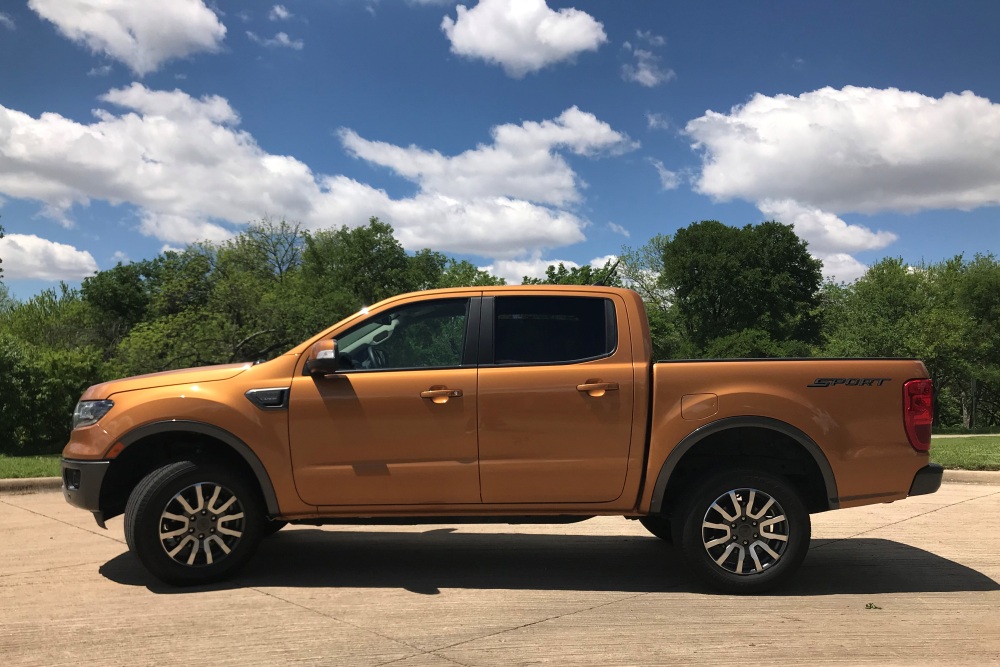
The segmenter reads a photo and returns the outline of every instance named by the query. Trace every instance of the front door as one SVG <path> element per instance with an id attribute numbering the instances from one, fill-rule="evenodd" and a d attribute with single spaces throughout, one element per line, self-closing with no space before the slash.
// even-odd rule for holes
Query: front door
<path id="1" fill-rule="evenodd" d="M 466 347 L 471 299 L 433 298 L 382 309 L 345 332 L 336 334 L 343 371 L 326 377 L 297 376 L 292 381 L 289 406 L 289 431 L 295 484 L 302 501 L 319 506 L 480 503 L 477 439 L 477 371 Z"/>

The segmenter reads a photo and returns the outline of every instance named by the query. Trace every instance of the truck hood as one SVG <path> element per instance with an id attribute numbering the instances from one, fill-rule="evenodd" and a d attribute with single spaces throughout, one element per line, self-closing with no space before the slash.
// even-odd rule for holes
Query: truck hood
<path id="1" fill-rule="evenodd" d="M 250 368 L 251 364 L 247 363 L 240 363 L 174 370 L 119 379 L 92 386 L 85 391 L 80 400 L 98 400 L 105 399 L 116 393 L 174 385 L 203 383 L 229 379 Z"/>

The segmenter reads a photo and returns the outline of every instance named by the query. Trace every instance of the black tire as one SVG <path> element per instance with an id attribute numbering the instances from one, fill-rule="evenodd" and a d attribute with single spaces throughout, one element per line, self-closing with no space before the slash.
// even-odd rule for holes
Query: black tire
<path id="1" fill-rule="evenodd" d="M 742 594 L 760 593 L 780 585 L 795 573 L 808 551 L 811 529 L 809 514 L 798 492 L 783 477 L 756 470 L 729 470 L 709 478 L 692 493 L 678 516 L 677 536 L 684 559 L 696 577 L 709 586 L 725 593 Z"/>
<path id="2" fill-rule="evenodd" d="M 674 543 L 672 527 L 672 523 L 668 515 L 656 514 L 651 514 L 639 518 L 639 522 L 653 535 L 670 544 Z"/>
<path id="3" fill-rule="evenodd" d="M 128 546 L 150 573 L 165 583 L 180 586 L 206 584 L 227 578 L 244 566 L 254 553 L 264 531 L 264 510 L 258 491 L 241 476 L 217 465 L 201 465 L 186 461 L 167 465 L 150 473 L 135 487 L 127 503 L 125 514 L 125 535 Z"/>

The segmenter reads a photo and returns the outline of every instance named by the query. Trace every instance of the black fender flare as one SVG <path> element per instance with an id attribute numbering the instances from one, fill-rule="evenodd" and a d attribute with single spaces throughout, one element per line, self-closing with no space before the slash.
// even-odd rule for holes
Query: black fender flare
<path id="1" fill-rule="evenodd" d="M 224 429 L 206 423 L 189 420 L 166 420 L 147 424 L 130 431 L 117 440 L 126 447 L 148 436 L 172 433 L 180 434 L 194 433 L 211 437 L 225 443 L 245 461 L 253 472 L 261 490 L 269 515 L 279 515 L 280 511 L 273 485 L 264 466 L 252 449 L 241 440 Z"/>
<path id="2" fill-rule="evenodd" d="M 730 429 L 748 427 L 769 429 L 790 437 L 800 445 L 809 453 L 821 472 L 826 488 L 826 496 L 829 509 L 838 509 L 839 503 L 836 480 L 826 455 L 816 442 L 801 430 L 785 422 L 765 417 L 744 416 L 724 418 L 698 428 L 683 439 L 671 452 L 662 466 L 655 482 L 651 500 L 650 513 L 657 513 L 661 511 L 666 489 L 670 478 L 683 456 L 705 438 Z"/>

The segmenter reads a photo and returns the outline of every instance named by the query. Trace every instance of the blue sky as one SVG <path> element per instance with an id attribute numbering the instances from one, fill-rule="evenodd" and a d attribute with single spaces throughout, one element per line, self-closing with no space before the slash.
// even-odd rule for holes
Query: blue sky
<path id="1" fill-rule="evenodd" d="M 832 277 L 851 281 L 882 256 L 901 256 L 910 263 L 1000 250 L 1000 38 L 1000 3 L 744 2 L 688 3 L 647 0 L 315 0 L 250 1 L 10 0 L 0 5 L 0 222 L 9 234 L 0 243 L 6 285 L 21 299 L 63 280 L 75 285 L 87 274 L 202 239 L 222 240 L 262 216 L 300 221 L 308 229 L 364 224 L 372 214 L 392 223 L 408 250 L 430 247 L 476 263 L 510 279 L 539 274 L 553 261 L 587 264 L 704 218 L 740 225 L 774 219 L 793 224 Z"/>

